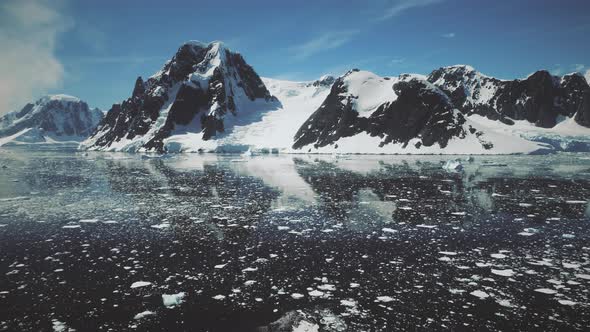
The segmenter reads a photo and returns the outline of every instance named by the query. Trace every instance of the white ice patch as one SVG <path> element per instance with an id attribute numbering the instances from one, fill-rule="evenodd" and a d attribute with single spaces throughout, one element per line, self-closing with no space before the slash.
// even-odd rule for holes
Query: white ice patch
<path id="1" fill-rule="evenodd" d="M 292 332 L 319 332 L 319 330 L 320 326 L 316 324 L 311 323 L 304 320 L 301 320 L 297 326 L 293 326 L 293 328 Z"/>
<path id="2" fill-rule="evenodd" d="M 304 298 L 304 295 L 299 293 L 292 293 L 291 296 L 293 299 L 298 300 Z"/>
<path id="3" fill-rule="evenodd" d="M 133 289 L 135 288 L 138 288 L 148 286 L 152 284 L 151 282 L 143 281 L 136 281 L 138 282 L 135 282 L 129 287 Z"/>
<path id="4" fill-rule="evenodd" d="M 477 297 L 481 299 L 485 299 L 489 297 L 490 295 L 487 293 L 483 291 L 479 290 L 475 290 L 470 293 L 470 295 Z"/>
<path id="5" fill-rule="evenodd" d="M 495 253 L 490 255 L 492 258 L 499 259 L 503 259 L 507 257 L 506 255 L 499 253 Z"/>
<path id="6" fill-rule="evenodd" d="M 76 330 L 70 328 L 64 323 L 56 319 L 53 319 L 52 322 L 52 327 L 54 332 L 72 332 Z"/>
<path id="7" fill-rule="evenodd" d="M 557 292 L 557 291 L 553 289 L 545 288 L 538 288 L 540 289 L 536 289 L 533 291 L 537 292 L 550 295 L 558 293 Z"/>
<path id="8" fill-rule="evenodd" d="M 379 296 L 376 298 L 376 302 L 380 302 L 384 303 L 393 302 L 394 300 L 394 298 L 389 296 Z"/>
<path id="9" fill-rule="evenodd" d="M 151 225 L 152 228 L 159 229 L 166 229 L 170 227 L 170 223 L 166 222 L 163 223 L 154 225 Z"/>
<path id="10" fill-rule="evenodd" d="M 179 292 L 181 293 L 173 294 L 162 294 L 162 298 L 164 306 L 168 308 L 173 308 L 183 303 L 185 298 L 186 294 L 185 292 Z"/>
<path id="11" fill-rule="evenodd" d="M 148 310 L 145 311 L 141 312 L 135 315 L 134 318 L 135 320 L 139 320 L 149 316 L 153 316 L 156 313 Z"/>
<path id="12" fill-rule="evenodd" d="M 507 277 L 511 277 L 515 275 L 515 272 L 511 269 L 500 270 L 496 269 L 491 269 L 491 272 L 496 275 Z"/>

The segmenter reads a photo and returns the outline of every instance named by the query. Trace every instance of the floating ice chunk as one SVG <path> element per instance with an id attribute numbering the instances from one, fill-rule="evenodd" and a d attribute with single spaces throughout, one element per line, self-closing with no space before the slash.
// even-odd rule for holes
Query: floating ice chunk
<path id="1" fill-rule="evenodd" d="M 166 229 L 170 227 L 170 223 L 166 222 L 163 223 L 154 225 L 151 225 L 152 228 L 159 229 Z"/>
<path id="2" fill-rule="evenodd" d="M 498 259 L 502 259 L 507 257 L 506 255 L 499 253 L 496 253 L 489 255 L 493 258 Z"/>
<path id="3" fill-rule="evenodd" d="M 216 295 L 212 297 L 214 299 L 220 301 L 225 299 L 226 297 L 226 296 L 219 294 L 220 295 Z"/>
<path id="4" fill-rule="evenodd" d="M 515 272 L 511 269 L 500 270 L 496 269 L 491 269 L 491 272 L 496 275 L 507 277 L 511 277 L 514 276 Z"/>
<path id="5" fill-rule="evenodd" d="M 449 292 L 452 294 L 461 294 L 465 292 L 465 290 L 461 289 L 449 289 Z"/>
<path id="6" fill-rule="evenodd" d="M 451 258 L 447 256 L 442 256 L 444 257 L 441 257 L 438 259 L 439 261 L 448 262 L 453 260 Z"/>
<path id="7" fill-rule="evenodd" d="M 324 295 L 324 292 L 318 290 L 315 290 L 308 292 L 309 295 L 313 297 L 319 297 Z"/>
<path id="8" fill-rule="evenodd" d="M 518 235 L 525 236 L 531 236 L 536 234 L 532 232 L 522 231 L 523 232 L 519 232 Z"/>
<path id="9" fill-rule="evenodd" d="M 573 204 L 571 205 L 580 204 L 586 204 L 587 202 L 583 200 L 566 200 L 565 204 Z"/>
<path id="10" fill-rule="evenodd" d="M 394 300 L 394 298 L 389 296 L 379 296 L 376 298 L 376 302 L 380 302 L 384 303 L 393 302 Z"/>
<path id="11" fill-rule="evenodd" d="M 435 225 L 430 225 L 420 224 L 415 227 L 423 228 L 432 229 L 438 227 Z"/>
<path id="12" fill-rule="evenodd" d="M 463 166 L 461 162 L 458 160 L 450 160 L 446 162 L 445 163 L 442 167 L 445 170 L 449 172 L 459 172 L 463 170 Z"/>
<path id="13" fill-rule="evenodd" d="M 533 205 L 534 204 L 526 203 L 519 203 L 518 205 L 521 207 L 532 207 Z"/>
<path id="14" fill-rule="evenodd" d="M 130 286 L 133 290 L 133 288 L 138 288 L 148 286 L 152 284 L 151 282 L 143 281 L 138 281 L 136 282 L 135 282 Z"/>
<path id="15" fill-rule="evenodd" d="M 485 299 L 489 297 L 490 295 L 487 293 L 483 291 L 479 290 L 475 290 L 470 293 L 470 295 L 477 297 L 481 299 Z"/>
<path id="16" fill-rule="evenodd" d="M 173 294 L 162 294 L 162 298 L 164 306 L 168 308 L 173 308 L 179 305 L 183 302 L 186 295 L 186 293 L 184 292 L 179 292 L 181 293 Z"/>
<path id="17" fill-rule="evenodd" d="M 293 326 L 293 332 L 319 332 L 319 330 L 320 326 L 316 324 L 311 323 L 304 320 L 301 320 L 297 326 Z"/>
<path id="18" fill-rule="evenodd" d="M 291 297 L 296 300 L 304 298 L 304 295 L 299 293 L 293 293 L 292 292 Z"/>
<path id="19" fill-rule="evenodd" d="M 63 226 L 62 227 L 62 228 L 67 229 L 74 229 L 82 227 L 79 225 L 65 225 Z"/>
<path id="20" fill-rule="evenodd" d="M 344 299 L 340 301 L 340 304 L 344 306 L 351 307 L 355 307 L 357 304 L 357 302 L 351 299 L 348 300 Z"/>
<path id="21" fill-rule="evenodd" d="M 395 233 L 399 231 L 389 228 L 382 228 L 382 231 L 388 233 Z"/>
<path id="22" fill-rule="evenodd" d="M 335 285 L 329 284 L 325 284 L 317 286 L 318 289 L 325 291 L 335 291 L 336 289 Z"/>
<path id="23" fill-rule="evenodd" d="M 53 319 L 52 322 L 52 327 L 54 332 L 71 332 L 76 330 L 70 328 L 64 323 L 56 319 Z"/>
<path id="24" fill-rule="evenodd" d="M 562 262 L 562 264 L 564 268 L 573 269 L 577 269 L 581 266 L 578 264 L 569 263 L 565 262 Z"/>
<path id="25" fill-rule="evenodd" d="M 562 238 L 565 238 L 570 239 L 575 238 L 575 235 L 573 234 L 564 234 L 563 233 Z"/>
<path id="26" fill-rule="evenodd" d="M 475 262 L 477 263 L 475 263 L 477 267 L 488 267 L 492 265 L 493 264 L 487 263 Z"/>
<path id="27" fill-rule="evenodd" d="M 227 263 L 225 264 L 219 264 L 214 266 L 215 269 L 223 269 L 227 264 Z"/>
<path id="28" fill-rule="evenodd" d="M 590 280 L 590 275 L 588 274 L 575 274 L 576 277 L 581 279 Z"/>
<path id="29" fill-rule="evenodd" d="M 96 223 L 100 220 L 96 219 L 82 219 L 78 221 L 81 223 Z"/>
<path id="30" fill-rule="evenodd" d="M 453 212 L 450 214 L 457 216 L 465 216 L 466 214 L 466 212 Z"/>
<path id="31" fill-rule="evenodd" d="M 255 280 L 248 280 L 244 282 L 245 287 L 246 286 L 250 286 L 255 284 L 256 283 L 258 282 Z"/>
<path id="32" fill-rule="evenodd" d="M 514 305 L 509 302 L 511 301 L 507 300 L 503 299 L 504 300 L 499 300 L 495 301 L 501 306 L 506 307 L 514 307 Z"/>
<path id="33" fill-rule="evenodd" d="M 576 305 L 578 303 L 570 300 L 558 300 L 559 303 L 563 305 L 572 306 Z"/>
<path id="34" fill-rule="evenodd" d="M 145 311 L 141 312 L 135 315 L 134 318 L 135 320 L 139 320 L 149 316 L 153 316 L 156 313 L 148 310 Z"/>
<path id="35" fill-rule="evenodd" d="M 545 288 L 538 288 L 540 289 L 536 289 L 533 291 L 537 292 L 550 295 L 558 293 L 557 292 L 557 291 L 553 289 Z"/>
<path id="36" fill-rule="evenodd" d="M 356 288 L 360 287 L 360 284 L 358 283 L 350 283 L 349 287 L 352 288 Z"/>
<path id="37" fill-rule="evenodd" d="M 440 251 L 439 254 L 450 256 L 454 256 L 458 254 L 456 252 L 448 251 Z"/>

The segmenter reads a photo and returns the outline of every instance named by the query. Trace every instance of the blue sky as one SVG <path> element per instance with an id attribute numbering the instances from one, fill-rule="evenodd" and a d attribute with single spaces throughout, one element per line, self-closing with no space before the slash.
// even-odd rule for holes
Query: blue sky
<path id="1" fill-rule="evenodd" d="M 36 54 L 49 57 L 47 67 L 56 66 L 41 82 L 32 83 L 26 98 L 45 93 L 65 93 L 81 97 L 92 105 L 106 109 L 129 96 L 136 76 L 151 76 L 171 57 L 182 42 L 189 40 L 222 40 L 232 49 L 241 53 L 261 76 L 298 80 L 310 80 L 327 73 L 338 74 L 355 67 L 376 72 L 381 75 L 395 75 L 406 72 L 427 73 L 441 66 L 456 64 L 470 64 L 483 73 L 502 78 L 523 77 L 538 69 L 548 69 L 557 75 L 577 71 L 585 73 L 590 67 L 590 1 L 501 0 L 495 1 L 451 0 L 283 1 L 242 0 L 206 1 L 155 1 L 147 0 L 59 1 L 31 0 L 33 8 L 16 10 L 16 20 L 33 16 L 40 22 L 11 25 L 0 23 L 0 43 L 3 37 L 17 44 L 18 30 L 29 29 L 28 35 L 34 35 L 36 28 L 42 36 L 28 43 L 50 43 L 34 49 Z M 21 57 L 13 55 L 11 67 L 16 77 L 12 79 L 26 81 L 32 73 L 27 69 L 19 76 L 19 66 L 27 68 L 28 57 L 24 53 Z M 12 6 L 19 6 L 19 0 L 6 0 L 0 8 L 0 22 Z M 17 92 L 4 91 L 4 95 L 13 95 Z M 26 88 L 28 82 L 18 82 Z M 5 57 L 0 49 L 0 60 Z M 60 76 L 53 81 L 51 75 Z"/>

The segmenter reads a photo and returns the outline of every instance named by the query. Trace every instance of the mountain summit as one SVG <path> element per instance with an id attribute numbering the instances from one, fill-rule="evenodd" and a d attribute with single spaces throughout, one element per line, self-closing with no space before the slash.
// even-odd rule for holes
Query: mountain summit
<path id="1" fill-rule="evenodd" d="M 255 117 L 260 110 L 277 108 L 280 104 L 269 92 L 261 79 L 254 70 L 239 53 L 232 52 L 220 42 L 205 43 L 196 41 L 191 41 L 183 44 L 163 68 L 144 82 L 141 77 L 137 78 L 131 97 L 120 103 L 113 106 L 90 139 L 83 144 L 91 149 L 103 150 L 154 151 L 163 152 L 175 147 L 173 143 L 166 145 L 166 139 L 175 134 L 184 133 L 198 133 L 198 140 L 207 141 L 224 133 L 229 127 Z"/>

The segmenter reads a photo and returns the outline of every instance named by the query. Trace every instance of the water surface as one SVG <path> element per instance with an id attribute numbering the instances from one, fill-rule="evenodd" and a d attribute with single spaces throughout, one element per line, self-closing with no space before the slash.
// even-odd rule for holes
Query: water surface
<path id="1" fill-rule="evenodd" d="M 292 331 L 293 327 L 337 331 L 476 330 L 586 330 L 590 321 L 590 238 L 590 154 L 478 157 L 464 162 L 464 172 L 446 172 L 441 166 L 450 156 L 340 156 L 274 155 L 245 157 L 233 155 L 175 155 L 165 157 L 22 148 L 0 149 L 0 264 L 0 331 L 48 331 L 71 328 L 80 331 L 170 330 L 183 331 Z"/>

